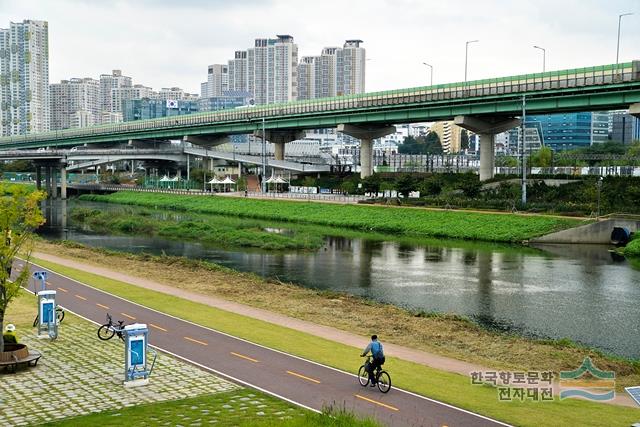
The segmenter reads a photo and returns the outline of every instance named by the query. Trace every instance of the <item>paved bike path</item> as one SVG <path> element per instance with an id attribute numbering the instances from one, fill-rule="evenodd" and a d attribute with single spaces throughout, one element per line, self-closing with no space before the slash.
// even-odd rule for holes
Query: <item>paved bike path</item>
<path id="1" fill-rule="evenodd" d="M 442 403 L 394 388 L 387 394 L 380 393 L 376 388 L 359 386 L 356 376 L 284 353 L 251 343 L 241 339 L 164 314 L 99 290 L 41 267 L 32 265 L 31 270 L 48 270 L 47 288 L 57 290 L 57 300 L 62 307 L 99 324 L 105 323 L 107 311 L 115 320 L 123 320 L 127 323 L 146 323 L 149 328 L 149 343 L 163 352 L 172 354 L 230 379 L 314 410 L 320 410 L 328 406 L 343 408 L 365 416 L 372 416 L 386 425 L 395 426 L 489 426 L 506 425 L 497 421 Z M 15 268 L 19 271 L 21 261 Z"/>

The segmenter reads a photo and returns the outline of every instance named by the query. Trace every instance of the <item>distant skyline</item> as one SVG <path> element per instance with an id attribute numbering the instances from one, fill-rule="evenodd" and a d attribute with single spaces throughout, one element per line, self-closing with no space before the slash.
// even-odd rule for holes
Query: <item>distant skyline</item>
<path id="1" fill-rule="evenodd" d="M 325 46 L 341 46 L 346 39 L 362 39 L 367 52 L 366 91 L 372 91 L 424 85 L 429 83 L 429 71 L 423 61 L 434 66 L 434 84 L 463 80 L 465 41 L 479 39 L 469 49 L 469 80 L 542 71 L 542 54 L 534 45 L 544 47 L 547 52 L 546 70 L 560 69 L 615 62 L 618 13 L 632 12 L 636 14 L 623 18 L 620 62 L 640 59 L 640 0 L 569 0 L 560 2 L 547 0 L 513 2 L 501 0 L 478 1 L 457 1 L 454 8 L 442 1 L 397 0 L 297 2 L 288 0 L 239 0 L 233 3 L 219 0 L 150 0 L 101 2 L 88 0 L 20 1 L 0 0 L 0 29 L 27 18 L 49 21 L 50 83 L 73 77 L 94 77 L 118 68 L 139 83 L 158 89 L 176 85 L 191 93 L 199 93 L 200 83 L 206 80 L 207 65 L 227 62 L 235 51 L 251 47 L 255 38 L 273 37 L 277 34 L 291 34 L 299 46 L 300 57 L 317 54 Z"/>

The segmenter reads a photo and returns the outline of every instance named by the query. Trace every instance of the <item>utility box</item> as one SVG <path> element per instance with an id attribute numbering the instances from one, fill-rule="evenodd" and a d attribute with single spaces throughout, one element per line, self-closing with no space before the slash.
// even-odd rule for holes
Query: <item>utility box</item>
<path id="1" fill-rule="evenodd" d="M 140 324 L 136 323 L 124 327 L 125 347 L 125 376 L 124 385 L 127 387 L 139 386 L 148 384 L 150 374 L 153 368 L 153 363 L 150 370 L 147 367 L 148 338 L 148 329 L 146 324 Z"/>
<path id="2" fill-rule="evenodd" d="M 58 325 L 56 311 L 56 290 L 42 290 L 37 293 L 38 299 L 38 337 L 48 337 L 52 339 L 56 339 L 58 335 Z"/>

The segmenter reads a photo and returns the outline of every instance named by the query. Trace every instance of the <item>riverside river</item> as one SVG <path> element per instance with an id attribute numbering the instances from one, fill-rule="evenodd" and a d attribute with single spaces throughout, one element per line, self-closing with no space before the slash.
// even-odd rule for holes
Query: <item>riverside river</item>
<path id="1" fill-rule="evenodd" d="M 276 253 L 237 249 L 232 250 L 193 243 L 158 238 L 91 234 L 67 221 L 67 208 L 59 202 L 46 211 L 49 225 L 40 231 L 43 236 L 54 239 L 64 238 L 91 246 L 123 251 L 173 255 L 211 261 L 237 270 L 275 278 L 308 287 L 349 293 L 417 310 L 454 313 L 467 316 L 485 326 L 531 337 L 550 338 L 566 338 L 622 356 L 640 358 L 640 272 L 623 259 L 612 256 L 607 247 L 595 246 L 562 245 L 527 248 L 489 244 L 451 241 L 410 245 L 391 241 L 380 241 L 361 238 L 326 237 L 324 246 L 317 251 Z M 96 203 L 76 202 L 69 205 L 96 207 Z M 113 205 L 99 205 L 103 209 L 121 209 Z"/>

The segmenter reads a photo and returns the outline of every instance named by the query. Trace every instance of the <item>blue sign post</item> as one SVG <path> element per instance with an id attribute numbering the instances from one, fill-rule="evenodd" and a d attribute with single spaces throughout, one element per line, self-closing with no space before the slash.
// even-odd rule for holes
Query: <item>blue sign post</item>
<path id="1" fill-rule="evenodd" d="M 155 363 L 155 351 L 150 370 L 147 367 L 148 337 L 148 329 L 146 324 L 132 324 L 124 327 L 125 343 L 125 378 L 124 383 L 125 387 L 131 387 L 144 385 L 148 384 L 149 379 Z"/>

